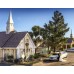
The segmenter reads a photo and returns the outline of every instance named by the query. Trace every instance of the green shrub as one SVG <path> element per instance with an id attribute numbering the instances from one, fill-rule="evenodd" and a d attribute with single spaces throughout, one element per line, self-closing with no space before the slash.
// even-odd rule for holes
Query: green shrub
<path id="1" fill-rule="evenodd" d="M 34 59 L 34 55 L 30 55 L 29 58 L 29 60 L 33 60 Z"/>
<path id="2" fill-rule="evenodd" d="M 34 59 L 36 59 L 40 57 L 40 55 L 41 54 L 37 53 L 34 55 Z"/>
<path id="3" fill-rule="evenodd" d="M 12 56 L 14 55 L 8 55 L 7 58 L 8 63 L 9 62 L 13 62 L 14 57 Z"/>
<path id="4" fill-rule="evenodd" d="M 8 55 L 7 59 L 8 58 L 9 59 L 13 59 L 13 55 Z"/>
<path id="5" fill-rule="evenodd" d="M 44 57 L 48 57 L 48 54 L 42 54 L 39 56 Z"/>

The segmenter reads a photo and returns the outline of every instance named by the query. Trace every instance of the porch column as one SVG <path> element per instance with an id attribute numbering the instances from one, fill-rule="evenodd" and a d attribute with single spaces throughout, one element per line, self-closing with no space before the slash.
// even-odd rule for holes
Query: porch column
<path id="1" fill-rule="evenodd" d="M 72 44 L 70 45 L 71 47 L 72 49 Z"/>
<path id="2" fill-rule="evenodd" d="M 67 48 L 67 43 L 66 45 L 66 50 Z"/>
<path id="3" fill-rule="evenodd" d="M 2 60 L 4 60 L 4 49 L 2 49 Z"/>
<path id="4" fill-rule="evenodd" d="M 13 49 L 13 54 L 15 60 L 16 58 L 16 49 Z"/>

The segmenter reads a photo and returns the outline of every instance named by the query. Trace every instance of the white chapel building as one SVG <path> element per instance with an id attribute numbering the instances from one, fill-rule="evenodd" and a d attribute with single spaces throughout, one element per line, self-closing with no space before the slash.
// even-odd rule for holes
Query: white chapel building
<path id="1" fill-rule="evenodd" d="M 5 32 L 0 32 L 0 59 L 5 60 L 3 59 L 9 55 L 13 55 L 14 59 L 18 59 L 22 57 L 25 57 L 27 59 L 30 55 L 34 55 L 35 51 L 35 45 L 32 40 L 28 32 L 27 31 L 25 32 L 16 32 L 14 28 L 14 23 L 12 18 L 12 14 L 10 11 L 7 23 L 6 32 L 4 31 Z"/>

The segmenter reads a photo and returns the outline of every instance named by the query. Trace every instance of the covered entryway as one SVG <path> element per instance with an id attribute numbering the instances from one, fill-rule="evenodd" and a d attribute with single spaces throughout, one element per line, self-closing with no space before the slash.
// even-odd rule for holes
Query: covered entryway
<path id="1" fill-rule="evenodd" d="M 3 61 L 5 61 L 14 60 L 16 57 L 16 49 L 2 49 L 2 53 Z"/>

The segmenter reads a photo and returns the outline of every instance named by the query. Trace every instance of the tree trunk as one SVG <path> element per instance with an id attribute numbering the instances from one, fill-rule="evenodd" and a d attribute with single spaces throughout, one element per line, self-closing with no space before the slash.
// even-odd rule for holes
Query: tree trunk
<path id="1" fill-rule="evenodd" d="M 35 49 L 35 55 L 36 53 L 36 47 Z"/>
<path id="2" fill-rule="evenodd" d="M 36 54 L 37 48 L 37 41 L 35 41 L 35 46 L 36 46 L 35 50 L 35 54 Z"/>
<path id="3" fill-rule="evenodd" d="M 54 46 L 53 52 L 55 53 L 55 49 L 56 50 Z"/>
<path id="4" fill-rule="evenodd" d="M 50 54 L 49 45 L 48 47 L 48 54 Z"/>

